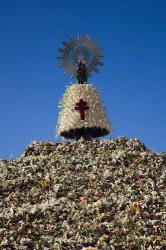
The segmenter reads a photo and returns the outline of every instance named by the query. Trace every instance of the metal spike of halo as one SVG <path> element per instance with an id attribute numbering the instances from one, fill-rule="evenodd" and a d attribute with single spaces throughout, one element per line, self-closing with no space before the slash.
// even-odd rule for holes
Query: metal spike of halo
<path id="1" fill-rule="evenodd" d="M 92 71 L 98 72 L 98 65 L 103 65 L 103 63 L 99 59 L 105 56 L 99 52 L 103 48 L 97 48 L 96 45 L 97 41 L 91 41 L 89 35 L 84 38 L 83 38 L 79 35 L 77 39 L 74 39 L 71 35 L 70 38 L 70 42 L 68 43 L 64 41 L 63 43 L 64 47 L 63 48 L 59 48 L 60 53 L 62 54 L 56 58 L 63 62 L 61 63 L 63 64 L 59 65 L 60 67 L 64 68 L 65 73 L 69 73 L 70 74 L 75 78 L 77 73 L 77 69 L 78 63 L 81 60 L 85 63 L 87 71 L 88 77 L 90 76 Z"/>

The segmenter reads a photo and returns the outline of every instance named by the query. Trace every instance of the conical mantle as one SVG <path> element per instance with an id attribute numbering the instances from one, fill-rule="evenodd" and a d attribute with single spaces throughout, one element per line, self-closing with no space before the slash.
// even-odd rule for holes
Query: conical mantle
<path id="1" fill-rule="evenodd" d="M 61 102 L 61 109 L 59 115 L 57 130 L 57 136 L 61 136 L 68 139 L 79 139 L 81 136 L 85 138 L 94 138 L 102 136 L 108 135 L 111 130 L 110 125 L 103 107 L 102 102 L 98 93 L 95 87 L 91 84 L 74 84 L 69 86 L 66 91 Z"/>

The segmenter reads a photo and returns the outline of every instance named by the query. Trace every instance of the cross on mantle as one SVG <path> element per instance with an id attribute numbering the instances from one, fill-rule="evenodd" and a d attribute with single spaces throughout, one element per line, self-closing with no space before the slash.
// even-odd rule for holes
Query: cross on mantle
<path id="1" fill-rule="evenodd" d="M 76 103 L 75 110 L 78 110 L 80 112 L 80 116 L 81 120 L 85 120 L 85 110 L 89 110 L 89 107 L 87 106 L 87 102 L 83 101 L 83 99 L 80 99 L 78 103 Z"/>

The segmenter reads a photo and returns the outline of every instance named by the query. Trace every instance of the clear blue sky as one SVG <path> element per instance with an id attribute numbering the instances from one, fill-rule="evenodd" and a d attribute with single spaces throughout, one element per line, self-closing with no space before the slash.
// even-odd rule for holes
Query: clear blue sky
<path id="1" fill-rule="evenodd" d="M 64 92 L 67 84 L 73 80 L 69 76 L 65 76 L 62 70 L 57 66 L 59 62 L 55 59 L 58 54 L 57 49 L 62 46 L 61 42 L 68 39 L 69 35 L 90 35 L 92 39 L 98 39 L 98 45 L 104 48 L 103 53 L 107 56 L 103 60 L 105 66 L 100 68 L 100 74 L 93 74 L 91 80 L 101 92 L 108 116 L 114 129 L 112 138 L 123 135 L 129 138 L 139 138 L 146 146 L 155 151 L 160 152 L 166 151 L 166 22 L 166 0 L 105 0 L 99 1 L 51 0 L 47 1 L 41 0 L 16 1 L 8 0 L 4 1 L 0 0 L 0 6 L 0 118 L 0 159 L 6 159 L 13 158 L 19 155 L 24 149 L 29 144 L 34 140 L 40 141 L 49 140 L 54 141 L 61 140 L 54 137 L 54 131 L 56 126 L 58 114 L 58 103 Z"/>

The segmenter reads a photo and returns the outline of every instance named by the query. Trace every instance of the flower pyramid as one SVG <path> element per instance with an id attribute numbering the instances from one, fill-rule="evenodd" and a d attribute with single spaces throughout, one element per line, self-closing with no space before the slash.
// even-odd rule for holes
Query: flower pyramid
<path id="1" fill-rule="evenodd" d="M 28 146 L 19 158 L 12 160 L 0 160 L 0 249 L 5 250 L 41 250 L 135 250 L 162 250 L 166 249 L 166 153 L 158 154 L 153 152 L 137 139 L 129 139 L 124 136 L 113 140 L 105 141 L 95 140 L 81 140 L 60 143 L 46 142 L 39 143 L 35 142 Z M 99 95 L 92 84 L 87 83 L 87 74 L 85 65 L 80 61 L 77 73 L 77 83 L 68 87 L 62 99 L 57 130 L 57 134 L 66 138 L 77 139 L 81 137 L 88 139 L 94 138 L 108 134 L 111 130 Z M 79 36 L 78 41 L 82 45 L 81 52 L 87 57 L 86 45 L 94 51 L 94 60 L 89 64 L 89 71 L 96 66 L 99 55 L 95 46 L 88 38 L 83 41 Z M 64 43 L 67 47 L 63 51 L 64 66 L 71 71 L 75 72 L 75 68 L 67 62 L 66 56 L 73 47 L 74 59 L 80 50 L 75 40 L 71 39 L 71 44 Z"/>

